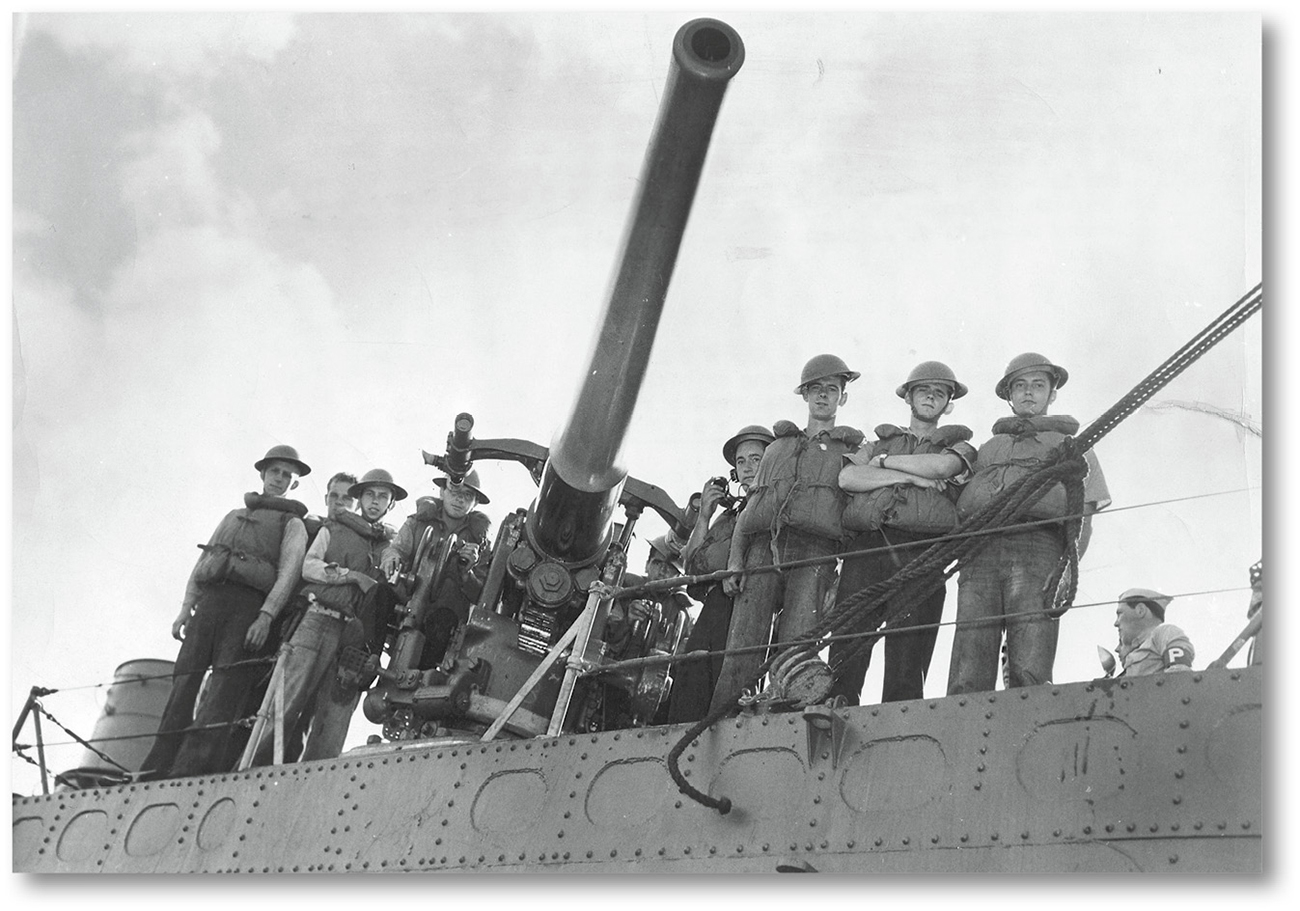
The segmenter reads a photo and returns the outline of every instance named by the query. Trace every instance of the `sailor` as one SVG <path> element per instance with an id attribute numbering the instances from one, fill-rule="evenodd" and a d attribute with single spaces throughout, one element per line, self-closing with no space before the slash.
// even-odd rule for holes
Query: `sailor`
<path id="1" fill-rule="evenodd" d="M 302 760 L 338 757 L 361 693 L 356 687 L 339 687 L 336 661 L 345 640 L 356 645 L 362 641 L 360 615 L 367 598 L 381 582 L 379 567 L 382 552 L 394 535 L 394 529 L 381 521 L 407 493 L 385 469 L 374 468 L 347 490 L 347 496 L 360 504 L 360 515 L 339 507 L 323 524 L 307 552 L 303 563 L 301 595 L 309 605 L 291 637 L 280 649 L 275 672 L 282 677 L 282 716 L 284 730 L 293 730 L 304 718 L 310 720 Z M 273 754 L 273 725 L 267 724 L 252 749 L 252 765 L 267 765 Z M 267 718 L 274 714 L 278 687 L 269 688 L 259 713 Z"/>
<path id="2" fill-rule="evenodd" d="M 307 533 L 309 550 L 326 519 L 336 519 L 340 512 L 356 513 L 356 501 L 348 491 L 358 480 L 350 472 L 337 472 L 328 480 L 325 498 L 325 518 L 312 514 L 305 516 L 303 520 Z M 303 615 L 305 604 L 299 596 L 302 586 L 300 581 L 290 602 L 277 618 L 271 633 L 277 642 L 284 643 L 289 639 Z M 296 727 L 286 734 L 283 753 L 286 762 L 296 761 L 301 754 L 306 735 L 306 724 L 310 722 L 310 716 L 304 713 Z M 245 710 L 240 713 L 245 716 L 259 712 L 274 669 L 268 668 L 261 681 L 251 692 Z M 250 731 L 243 727 L 235 729 L 232 738 L 232 748 L 240 754 L 245 750 Z"/>
<path id="3" fill-rule="evenodd" d="M 416 511 L 403 524 L 395 537 L 383 551 L 380 570 L 387 579 L 400 570 L 416 570 L 410 565 L 425 528 L 433 528 L 433 534 L 428 553 L 434 554 L 448 535 L 456 535 L 457 543 L 449 561 L 455 565 L 447 569 L 437 590 L 431 592 L 423 627 L 425 643 L 419 663 L 422 669 L 433 667 L 441 660 L 458 624 L 465 622 L 470 608 L 481 594 L 491 557 L 487 536 L 491 526 L 488 516 L 472 507 L 491 502 L 481 488 L 477 471 L 472 469 L 460 484 L 449 483 L 448 477 L 438 477 L 434 482 L 440 490 L 439 497 L 420 497 L 416 502 Z"/>
<path id="4" fill-rule="evenodd" d="M 709 659 L 681 663 L 674 666 L 667 723 L 695 722 L 706 714 L 721 672 L 733 606 L 733 597 L 725 591 L 721 580 L 688 588 L 688 594 L 703 604 L 684 648 L 686 652 L 702 650 L 714 653 Z M 687 573 L 694 576 L 726 570 L 731 538 L 745 498 L 735 498 L 719 513 L 717 509 L 727 495 L 726 482 L 716 477 L 707 482 L 701 491 L 699 511 L 681 555 Z M 731 466 L 731 479 L 738 483 L 743 493 L 747 493 L 754 482 L 764 450 L 775 439 L 770 430 L 760 425 L 747 425 L 723 444 L 722 455 Z"/>
<path id="5" fill-rule="evenodd" d="M 993 690 L 996 682 L 1001 634 L 1006 630 L 1006 672 L 1009 687 L 1026 686 L 1051 682 L 1058 636 L 1059 616 L 1052 613 L 1054 592 L 1043 590 L 1062 562 L 1070 522 L 1063 521 L 998 534 L 961 567 L 958 592 L 957 628 L 954 636 L 948 684 L 948 694 Z M 973 476 L 957 501 L 959 519 L 964 520 L 991 502 L 1007 487 L 1045 463 L 1065 438 L 1078 432 L 1078 421 L 1066 415 L 1048 415 L 1048 410 L 1067 381 L 1069 373 L 1040 354 L 1029 352 L 1013 358 L 994 392 L 1008 403 L 1014 415 L 996 421 L 992 437 L 979 448 Z M 1082 557 L 1090 532 L 1090 515 L 1112 502 L 1095 455 L 1085 452 L 1088 472 L 1083 484 L 1084 515 L 1077 545 Z M 1069 518 L 1065 488 L 1059 483 L 1029 509 L 1026 520 Z"/>
<path id="6" fill-rule="evenodd" d="M 842 519 L 846 532 L 854 535 L 845 543 L 845 553 L 871 551 L 844 559 L 837 595 L 837 606 L 866 587 L 885 580 L 922 552 L 918 544 L 950 532 L 958 523 L 955 503 L 976 458 L 969 428 L 958 424 L 939 425 L 940 418 L 952 412 L 954 402 L 969 391 L 945 363 L 929 360 L 916 366 L 895 393 L 908 404 L 911 415 L 907 428 L 885 423 L 876 427 L 877 442 L 847 457 L 838 484 L 850 495 Z M 882 702 L 921 699 L 947 591 L 938 567 L 875 609 L 858 630 L 922 626 L 927 628 L 887 635 Z M 856 639 L 833 642 L 829 661 L 836 677 L 832 695 L 841 695 L 848 704 L 857 705 L 875 640 L 863 646 Z M 934 589 L 905 614 L 899 604 L 923 587 Z"/>
<path id="7" fill-rule="evenodd" d="M 726 647 L 730 650 L 767 644 L 774 615 L 779 611 L 775 641 L 784 642 L 797 638 L 815 625 L 836 577 L 833 558 L 775 572 L 751 572 L 775 564 L 834 556 L 841 548 L 843 536 L 841 517 L 846 499 L 837 482 L 843 455 L 855 451 L 864 439 L 861 430 L 835 424 L 837 410 L 847 402 L 847 384 L 861 376 L 836 355 L 822 354 L 807 361 L 795 392 L 808 405 L 807 425 L 802 431 L 791 421 L 778 421 L 773 428 L 775 440 L 765 449 L 752 489 L 732 537 L 727 568 L 737 574 L 724 581 L 724 590 L 736 597 Z M 717 711 L 730 704 L 755 677 L 764 657 L 758 652 L 726 655 L 710 708 Z"/>
<path id="8" fill-rule="evenodd" d="M 1262 579 L 1262 558 L 1250 567 L 1249 574 L 1252 592 L 1247 612 L 1247 617 L 1250 621 L 1262 610 L 1263 602 Z M 1264 656 L 1262 618 L 1260 627 L 1251 640 L 1248 652 L 1247 664 L 1251 666 L 1262 665 Z"/>
<path id="9" fill-rule="evenodd" d="M 1121 594 L 1117 602 L 1115 626 L 1119 634 L 1118 652 L 1124 668 L 1123 675 L 1130 677 L 1146 675 L 1167 671 L 1191 671 L 1195 653 L 1192 644 L 1182 629 L 1165 621 L 1166 609 L 1173 598 L 1150 589 L 1132 588 Z"/>
<path id="10" fill-rule="evenodd" d="M 649 656 L 654 653 L 669 655 L 678 653 L 689 635 L 691 626 L 689 609 L 694 603 L 682 589 L 678 588 L 656 592 L 645 597 L 621 599 L 611 605 L 603 635 L 606 655 L 616 660 Z M 668 702 L 662 697 L 670 691 L 669 667 L 665 664 L 645 668 L 634 675 L 635 685 L 625 690 L 610 684 L 603 686 L 605 728 L 666 723 Z M 673 552 L 677 547 L 667 534 L 649 541 L 644 582 L 656 582 L 681 576 L 681 568 Z M 634 576 L 625 576 L 625 585 L 640 584 Z"/>
<path id="11" fill-rule="evenodd" d="M 173 687 L 163 712 L 155 744 L 142 764 L 142 778 L 182 777 L 229 770 L 235 761 L 231 727 L 265 668 L 263 663 L 251 660 L 270 654 L 277 643 L 270 636 L 271 627 L 297 583 L 308 540 L 302 518 L 308 512 L 304 503 L 284 497 L 310 470 L 292 446 L 276 445 L 253 465 L 262 479 L 262 493 L 246 493 L 243 507 L 225 515 L 201 554 L 189 578 L 180 612 L 172 625 L 172 636 L 182 642 L 175 664 Z M 205 669 L 212 668 L 211 678 L 196 713 L 195 705 Z"/>

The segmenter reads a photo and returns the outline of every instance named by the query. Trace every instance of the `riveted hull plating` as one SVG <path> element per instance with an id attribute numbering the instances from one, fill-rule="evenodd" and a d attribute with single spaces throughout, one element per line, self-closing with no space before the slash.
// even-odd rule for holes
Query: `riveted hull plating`
<path id="1" fill-rule="evenodd" d="M 828 731 L 810 724 L 801 713 L 747 715 L 719 722 L 685 752 L 684 769 L 735 804 L 725 817 L 678 794 L 663 759 L 685 728 L 665 727 L 487 742 L 428 743 L 362 748 L 336 760 L 274 767 L 240 773 L 14 799 L 14 870 L 37 872 L 755 872 L 798 869 L 826 872 L 1251 872 L 1263 869 L 1261 668 L 1246 668 L 1033 688 L 838 710 L 842 733 L 837 754 Z"/>

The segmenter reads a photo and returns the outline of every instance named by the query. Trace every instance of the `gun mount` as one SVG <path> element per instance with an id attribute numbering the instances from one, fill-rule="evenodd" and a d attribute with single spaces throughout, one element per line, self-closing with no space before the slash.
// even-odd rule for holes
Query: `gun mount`
<path id="1" fill-rule="evenodd" d="M 453 546 L 421 547 L 422 565 L 412 571 L 420 581 L 381 684 L 366 697 L 365 714 L 395 740 L 423 738 L 454 730 L 493 736 L 502 729 L 525 736 L 560 730 L 581 708 L 570 709 L 578 668 L 600 658 L 599 641 L 611 600 L 605 594 L 621 582 L 635 521 L 649 507 L 675 527 L 683 526 L 682 512 L 660 488 L 628 476 L 619 455 L 644 377 L 673 270 L 726 86 L 742 64 L 745 52 L 739 35 L 723 22 L 697 18 L 677 31 L 666 85 L 586 369 L 568 417 L 549 449 L 524 440 L 472 440 L 473 416 L 458 414 L 444 454 L 423 453 L 426 462 L 446 471 L 452 484 L 462 482 L 475 459 L 502 458 L 523 462 L 540 488 L 531 508 L 511 514 L 500 526 L 482 592 L 436 667 L 419 669 L 416 625 L 425 591 L 436 591 L 455 551 Z M 571 647 L 568 670 L 556 659 Z M 621 504 L 625 522 L 614 521 Z"/>

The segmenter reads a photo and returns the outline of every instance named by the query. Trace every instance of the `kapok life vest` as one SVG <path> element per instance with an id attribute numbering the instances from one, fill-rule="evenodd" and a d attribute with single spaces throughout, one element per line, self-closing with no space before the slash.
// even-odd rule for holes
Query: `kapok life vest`
<path id="1" fill-rule="evenodd" d="M 204 552 L 195 570 L 194 581 L 201 584 L 238 583 L 255 589 L 265 594 L 271 591 L 276 582 L 280 552 L 285 527 L 292 518 L 301 518 L 307 514 L 307 506 L 295 500 L 250 492 L 244 495 L 245 508 L 233 510 L 224 517 L 207 545 L 198 545 Z"/>
<path id="2" fill-rule="evenodd" d="M 771 532 L 774 536 L 787 527 L 838 542 L 844 537 L 841 517 L 847 498 L 837 483 L 843 455 L 857 449 L 865 436 L 856 428 L 839 426 L 810 438 L 791 421 L 779 421 L 773 427 L 775 439 L 766 449 L 746 505 L 738 520 L 738 530 L 747 535 Z"/>
<path id="3" fill-rule="evenodd" d="M 931 488 L 922 488 L 909 484 L 898 484 L 865 492 L 851 493 L 841 520 L 846 531 L 875 531 L 883 527 L 896 528 L 912 532 L 941 534 L 952 530 L 958 523 L 956 503 L 960 491 L 952 487 L 942 492 Z M 916 436 L 895 425 L 883 423 L 874 429 L 879 439 L 872 451 L 873 457 L 882 453 L 890 455 L 937 454 L 971 438 L 973 431 L 962 425 L 948 425 L 937 428 L 930 437 L 918 440 Z"/>
<path id="4" fill-rule="evenodd" d="M 959 518 L 965 520 L 988 504 L 1014 483 L 1045 464 L 1049 457 L 1064 440 L 1078 431 L 1079 422 L 1068 415 L 1041 415 L 1029 418 L 1011 417 L 999 419 L 993 426 L 993 436 L 979 448 L 974 476 L 962 492 L 957 504 Z M 1035 519 L 1057 518 L 1067 515 L 1065 484 L 1057 483 L 1029 509 L 1025 517 Z"/>
<path id="5" fill-rule="evenodd" d="M 729 509 L 723 511 L 706 530 L 700 545 L 685 563 L 685 573 L 692 575 L 701 575 L 726 569 L 730 550 L 731 539 L 736 526 L 739 509 Z M 687 587 L 687 591 L 690 597 L 702 601 L 711 586 L 718 583 L 703 583 Z"/>
<path id="6" fill-rule="evenodd" d="M 380 582 L 379 561 L 384 547 L 394 534 L 393 529 L 381 522 L 371 523 L 354 513 L 344 513 L 336 519 L 328 519 L 323 523 L 331 535 L 324 556 L 325 563 L 336 564 L 354 573 L 361 573 Z M 327 584 L 308 582 L 302 588 L 302 592 L 314 594 L 317 602 L 324 606 L 343 611 L 353 617 L 363 597 L 362 589 L 354 584 Z"/>

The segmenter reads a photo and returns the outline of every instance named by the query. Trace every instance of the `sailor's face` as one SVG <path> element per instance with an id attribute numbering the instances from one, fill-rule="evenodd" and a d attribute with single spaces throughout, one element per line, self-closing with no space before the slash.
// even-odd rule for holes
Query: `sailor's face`
<path id="1" fill-rule="evenodd" d="M 803 385 L 801 394 L 808 406 L 810 419 L 829 420 L 834 418 L 838 408 L 847 402 L 847 395 L 839 378 L 829 377 Z"/>
<path id="2" fill-rule="evenodd" d="M 951 400 L 951 390 L 946 384 L 924 382 L 913 385 L 908 393 L 908 400 L 913 416 L 926 423 L 935 423 L 945 411 Z"/>
<path id="3" fill-rule="evenodd" d="M 449 518 L 456 519 L 463 517 L 477 505 L 477 496 L 473 490 L 463 486 L 456 487 L 449 484 L 443 490 L 441 497 L 445 513 Z"/>
<path id="4" fill-rule="evenodd" d="M 1116 610 L 1116 618 L 1113 625 L 1118 631 L 1119 643 L 1131 647 L 1139 630 L 1140 625 L 1146 614 L 1145 608 L 1138 604 L 1127 602 L 1118 602 Z"/>
<path id="5" fill-rule="evenodd" d="M 672 565 L 663 560 L 653 549 L 646 563 L 646 571 L 647 581 L 653 582 L 672 577 L 678 575 Z"/>
<path id="6" fill-rule="evenodd" d="M 739 444 L 736 451 L 735 467 L 739 484 L 747 492 L 756 477 L 763 453 L 766 447 L 757 440 L 746 440 Z"/>
<path id="7" fill-rule="evenodd" d="M 349 494 L 350 485 L 345 481 L 340 480 L 334 482 L 330 485 L 325 498 L 328 518 L 336 519 L 342 512 L 354 512 L 356 507 L 356 499 Z"/>
<path id="8" fill-rule="evenodd" d="M 391 490 L 382 486 L 371 486 L 362 490 L 360 500 L 361 513 L 367 521 L 374 522 L 386 515 L 393 502 Z"/>
<path id="9" fill-rule="evenodd" d="M 1019 417 L 1030 417 L 1046 414 L 1048 407 L 1056 399 L 1056 392 L 1052 387 L 1051 377 L 1045 371 L 1031 371 L 1016 378 L 1009 386 L 1009 400 L 1013 413 Z"/>
<path id="10" fill-rule="evenodd" d="M 295 486 L 295 482 L 298 475 L 297 469 L 292 463 L 279 459 L 269 462 L 260 474 L 263 481 L 263 495 L 281 497 Z"/>

